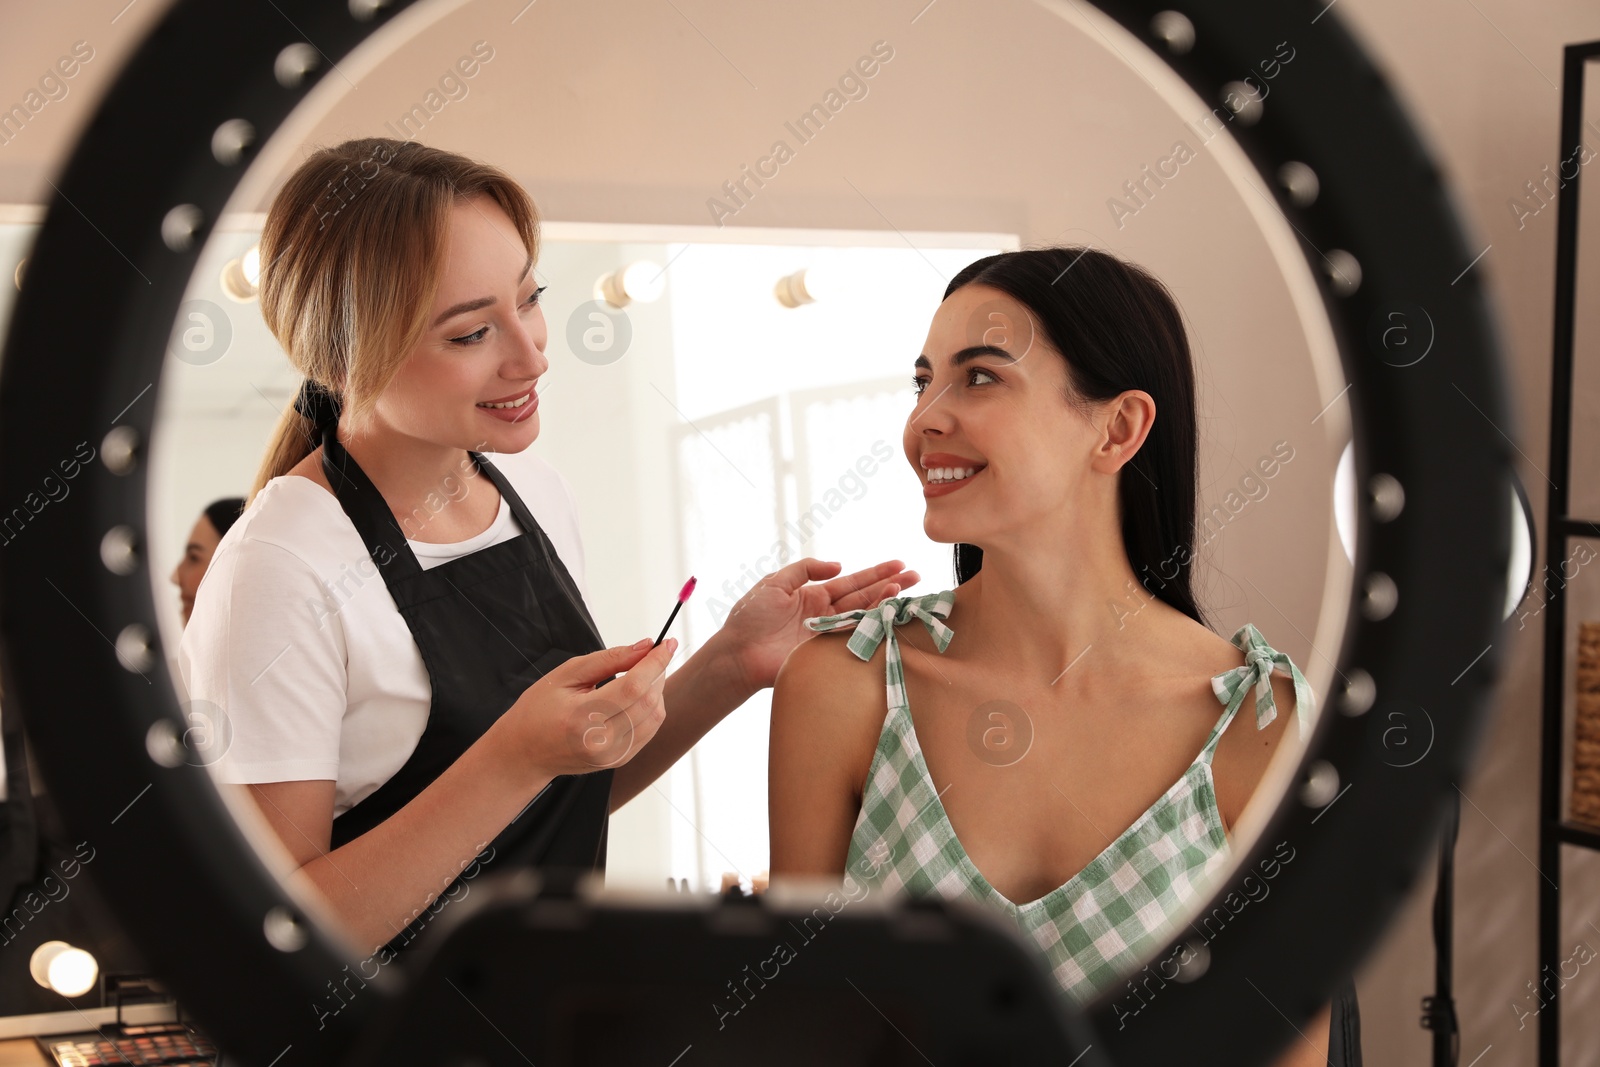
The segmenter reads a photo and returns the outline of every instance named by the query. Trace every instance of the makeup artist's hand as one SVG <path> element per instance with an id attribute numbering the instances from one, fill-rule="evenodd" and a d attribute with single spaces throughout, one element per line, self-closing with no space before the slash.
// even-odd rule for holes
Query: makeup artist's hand
<path id="1" fill-rule="evenodd" d="M 806 557 L 763 577 L 734 605 L 718 635 L 751 688 L 770 687 L 788 654 L 803 641 L 817 635 L 803 624 L 805 619 L 872 607 L 921 579 L 915 571 L 902 570 L 903 562 L 895 559 L 848 575 L 833 577 L 843 564 Z"/>
<path id="2" fill-rule="evenodd" d="M 677 649 L 677 640 L 670 637 L 652 649 L 647 637 L 637 646 L 619 646 L 570 658 L 536 680 L 490 728 L 518 766 L 549 777 L 566 774 L 582 774 L 623 765 L 653 738 L 665 718 L 664 689 L 667 667 Z"/>

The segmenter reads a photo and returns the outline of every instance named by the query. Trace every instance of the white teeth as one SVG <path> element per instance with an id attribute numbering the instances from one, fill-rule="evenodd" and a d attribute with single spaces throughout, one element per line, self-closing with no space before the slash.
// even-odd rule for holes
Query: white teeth
<path id="1" fill-rule="evenodd" d="M 929 472 L 928 480 L 931 485 L 943 482 L 963 480 L 974 475 L 979 468 L 932 468 Z"/>
<path id="2" fill-rule="evenodd" d="M 514 401 L 497 403 L 479 403 L 477 406 L 502 409 L 507 408 L 517 408 L 523 406 L 531 397 L 531 392 Z"/>

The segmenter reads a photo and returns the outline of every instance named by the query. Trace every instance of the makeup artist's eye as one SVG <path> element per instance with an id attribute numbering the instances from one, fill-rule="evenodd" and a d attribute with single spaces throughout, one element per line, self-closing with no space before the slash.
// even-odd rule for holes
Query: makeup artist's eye
<path id="1" fill-rule="evenodd" d="M 481 343 L 489 327 L 483 327 L 471 334 L 449 339 L 451 343 L 466 346 Z M 525 306 L 537 306 L 540 296 L 548 286 L 540 286 L 535 289 L 529 299 L 525 302 Z"/>

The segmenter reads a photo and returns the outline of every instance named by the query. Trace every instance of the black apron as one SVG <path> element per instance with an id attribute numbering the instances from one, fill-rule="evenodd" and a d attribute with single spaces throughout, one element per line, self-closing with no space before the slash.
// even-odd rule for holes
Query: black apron
<path id="1" fill-rule="evenodd" d="M 389 506 L 328 425 L 322 434 L 323 471 L 377 566 L 418 647 L 433 690 L 427 724 L 412 754 L 390 779 L 333 821 L 332 848 L 344 845 L 393 815 L 448 768 L 541 676 L 571 657 L 602 650 L 605 646 L 573 580 L 550 541 L 503 475 L 481 453 L 467 453 L 509 504 L 523 534 L 425 570 L 420 566 Z M 495 837 L 472 873 L 539 867 L 548 892 L 569 893 L 582 873 L 604 870 L 613 769 L 607 768 L 583 774 L 557 776 Z M 434 914 L 419 901 L 420 915 L 386 947 L 395 954 L 411 943 Z M 459 899 L 461 876 L 437 898 Z"/>

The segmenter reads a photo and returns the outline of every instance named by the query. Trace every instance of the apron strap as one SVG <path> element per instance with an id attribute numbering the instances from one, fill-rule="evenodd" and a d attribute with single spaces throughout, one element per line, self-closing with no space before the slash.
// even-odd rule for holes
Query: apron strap
<path id="1" fill-rule="evenodd" d="M 567 597 L 573 608 L 586 625 L 598 649 L 605 648 L 605 642 L 582 599 L 581 595 L 554 546 L 502 472 L 483 455 L 478 453 L 469 453 L 481 471 L 491 479 L 504 499 L 510 503 L 513 514 L 526 534 L 549 547 L 548 561 L 558 586 Z"/>
<path id="2" fill-rule="evenodd" d="M 384 573 L 386 580 L 404 580 L 423 572 L 390 508 L 369 478 L 338 441 L 334 433 L 323 433 L 322 467 L 329 483 L 362 539 L 370 555 Z"/>

